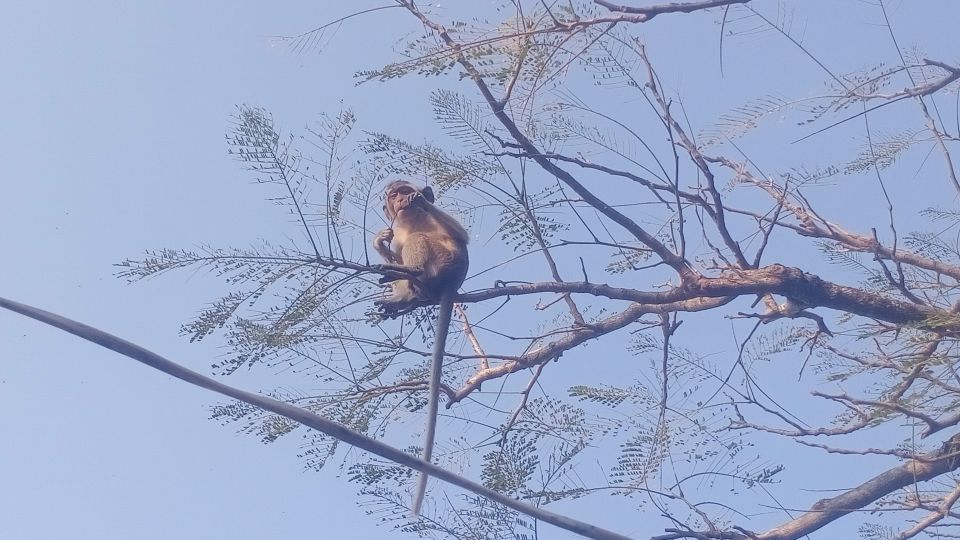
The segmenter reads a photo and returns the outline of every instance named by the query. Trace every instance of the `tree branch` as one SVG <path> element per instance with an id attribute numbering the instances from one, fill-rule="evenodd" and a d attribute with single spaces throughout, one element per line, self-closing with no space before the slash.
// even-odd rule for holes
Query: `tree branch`
<path id="1" fill-rule="evenodd" d="M 595 3 L 606 8 L 611 11 L 639 15 L 645 18 L 633 22 L 645 22 L 660 14 L 681 12 L 685 13 L 689 13 L 694 11 L 735 4 L 745 4 L 751 0 L 705 0 L 683 3 L 679 2 L 675 2 L 644 7 L 634 7 L 620 4 L 616 4 L 607 0 L 594 0 Z"/>
<path id="2" fill-rule="evenodd" d="M 960 450 L 960 433 L 943 443 L 940 449 L 888 470 L 855 488 L 835 497 L 818 501 L 803 515 L 771 530 L 756 535 L 756 540 L 794 540 L 810 534 L 837 519 L 853 512 L 878 499 L 906 486 L 930 480 L 940 475 L 956 470 L 960 465 L 957 455 Z"/>
<path id="3" fill-rule="evenodd" d="M 189 383 L 261 408 L 312 428 L 351 445 L 402 465 L 423 472 L 525 514 L 586 537 L 595 539 L 630 540 L 626 536 L 527 504 L 497 492 L 379 441 L 356 432 L 341 424 L 295 406 L 264 396 L 232 387 L 189 369 L 135 344 L 90 326 L 47 311 L 0 297 L 0 307 L 47 324 L 128 357 Z"/>

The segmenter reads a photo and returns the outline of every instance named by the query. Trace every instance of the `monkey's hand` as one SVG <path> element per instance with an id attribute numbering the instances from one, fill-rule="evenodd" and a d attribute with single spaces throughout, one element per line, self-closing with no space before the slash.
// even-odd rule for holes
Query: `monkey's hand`
<path id="1" fill-rule="evenodd" d="M 388 244 L 392 241 L 394 236 L 394 232 L 392 228 L 385 228 L 377 233 L 375 238 L 375 242 L 379 244 Z"/>
<path id="2" fill-rule="evenodd" d="M 377 233 L 374 239 L 373 245 L 378 254 L 388 263 L 393 263 L 397 262 L 396 258 L 388 246 L 392 241 L 394 237 L 394 232 L 392 228 L 385 228 Z"/>
<path id="3" fill-rule="evenodd" d="M 407 195 L 402 207 L 407 208 L 414 207 L 418 206 L 422 208 L 428 206 L 429 204 L 420 191 L 415 191 Z"/>

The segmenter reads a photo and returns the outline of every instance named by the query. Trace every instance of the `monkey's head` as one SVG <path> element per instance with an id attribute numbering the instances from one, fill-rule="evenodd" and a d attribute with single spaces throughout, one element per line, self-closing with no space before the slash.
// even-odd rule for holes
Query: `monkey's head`
<path id="1" fill-rule="evenodd" d="M 428 186 L 421 188 L 406 180 L 396 180 L 388 184 L 385 191 L 385 200 L 383 208 L 386 218 L 391 221 L 395 220 L 398 215 L 402 212 L 424 207 L 423 205 L 434 203 L 435 199 L 432 189 Z"/>

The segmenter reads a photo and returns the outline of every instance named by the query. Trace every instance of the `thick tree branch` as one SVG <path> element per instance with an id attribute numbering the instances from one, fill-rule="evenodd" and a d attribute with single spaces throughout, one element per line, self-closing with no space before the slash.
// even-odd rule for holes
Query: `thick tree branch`
<path id="1" fill-rule="evenodd" d="M 804 514 L 777 527 L 761 533 L 754 533 L 738 527 L 731 531 L 695 531 L 671 529 L 670 534 L 654 537 L 660 539 L 679 539 L 684 538 L 705 540 L 710 539 L 747 540 L 795 540 L 811 534 L 837 519 L 860 510 L 867 505 L 898 490 L 914 484 L 931 480 L 943 474 L 956 470 L 960 465 L 960 435 L 955 435 L 935 451 L 888 470 L 862 484 L 835 497 L 818 501 Z M 955 498 L 952 493 L 943 505 L 948 510 Z"/>
<path id="2" fill-rule="evenodd" d="M 692 2 L 675 2 L 643 7 L 634 7 L 621 4 L 616 4 L 606 0 L 594 0 L 595 3 L 615 12 L 634 14 L 644 17 L 642 20 L 637 20 L 634 22 L 645 22 L 660 14 L 683 12 L 681 13 L 690 13 L 694 11 L 735 4 L 745 4 L 751 0 L 704 0 Z"/>
<path id="3" fill-rule="evenodd" d="M 456 402 L 462 400 L 486 381 L 497 378 L 556 359 L 566 352 L 589 340 L 595 339 L 633 323 L 645 314 L 664 314 L 679 311 L 703 311 L 717 307 L 729 302 L 732 298 L 698 298 L 663 304 L 633 304 L 623 311 L 598 322 L 585 327 L 575 329 L 564 336 L 526 353 L 517 359 L 492 367 L 480 370 L 468 379 L 464 385 L 455 394 L 451 401 Z"/>
<path id="4" fill-rule="evenodd" d="M 235 388 L 193 371 L 135 344 L 95 328 L 47 311 L 0 297 L 0 307 L 47 324 L 128 357 L 189 383 L 261 408 L 312 428 L 351 445 L 397 463 L 425 473 L 482 496 L 527 515 L 589 538 L 617 540 L 630 540 L 626 536 L 527 504 L 497 492 L 379 441 L 353 431 L 346 426 L 292 405 L 264 396 Z"/>
<path id="5" fill-rule="evenodd" d="M 868 504 L 907 486 L 933 479 L 943 474 L 956 470 L 960 465 L 960 435 L 954 435 L 937 450 L 893 468 L 842 494 L 832 498 L 818 501 L 803 515 L 771 530 L 756 535 L 754 540 L 793 540 L 810 534 L 837 519 L 860 509 Z"/>
<path id="6" fill-rule="evenodd" d="M 469 303 L 507 296 L 546 293 L 580 293 L 661 306 L 671 303 L 689 301 L 699 298 L 717 298 L 748 295 L 778 294 L 798 301 L 808 308 L 823 307 L 895 324 L 913 324 L 930 329 L 960 330 L 960 317 L 949 311 L 895 299 L 880 294 L 830 282 L 796 268 L 774 264 L 759 269 L 728 271 L 717 277 L 699 277 L 685 286 L 679 286 L 660 292 L 651 292 L 587 282 L 547 282 L 505 286 L 459 295 L 457 301 Z M 677 304 L 677 310 L 685 311 L 684 304 Z"/>

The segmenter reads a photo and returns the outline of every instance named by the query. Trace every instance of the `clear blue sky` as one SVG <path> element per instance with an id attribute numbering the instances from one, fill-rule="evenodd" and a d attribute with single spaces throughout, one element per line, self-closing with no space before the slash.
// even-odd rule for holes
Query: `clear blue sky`
<path id="1" fill-rule="evenodd" d="M 95 2 L 7 2 L 0 10 L 0 102 L 5 105 L 0 137 L 4 166 L 0 176 L 0 294 L 93 324 L 203 371 L 223 352 L 215 339 L 192 345 L 178 335 L 179 325 L 225 288 L 210 276 L 176 273 L 131 286 L 113 278 L 111 264 L 154 247 L 247 246 L 258 238 L 281 239 L 297 234 L 286 214 L 264 200 L 267 194 L 227 155 L 223 137 L 236 103 L 260 105 L 273 112 L 279 124 L 298 128 L 322 112 L 336 112 L 341 104 L 355 108 L 366 127 L 416 139 L 443 137 L 428 119 L 427 81 L 413 80 L 354 87 L 353 72 L 391 60 L 395 39 L 421 28 L 398 12 L 373 14 L 343 26 L 324 49 L 297 54 L 272 42 L 269 36 L 297 33 L 357 9 L 385 2 Z M 9 313 L 0 315 L 0 538 L 89 539 L 384 537 L 390 533 L 357 507 L 353 488 L 332 469 L 317 474 L 304 471 L 296 455 L 299 438 L 268 445 L 208 420 L 210 405 L 221 400 L 110 352 Z M 815 94 L 816 67 L 772 34 L 727 43 L 726 84 L 718 85 L 714 15 L 656 19 L 647 38 L 666 83 L 683 94 L 703 124 L 751 96 L 749 82 L 793 96 Z M 842 73 L 879 59 L 897 62 L 874 11 L 864 2 L 808 1 L 797 17 L 809 42 Z M 955 63 L 960 60 L 956 31 L 960 8 L 954 0 L 918 3 L 889 1 L 900 31 L 936 58 Z M 228 382 L 252 390 L 273 388 L 269 372 L 261 370 L 234 375 Z M 759 146 L 770 167 L 793 149 Z M 602 524 L 633 534 L 656 534 L 627 521 Z M 784 69 L 775 73 L 750 68 L 775 62 Z M 472 95 L 472 87 L 450 80 L 443 83 Z M 872 217 L 851 213 L 850 218 L 876 224 Z M 723 93 L 734 80 L 741 94 Z M 759 0 L 756 7 L 771 10 L 774 2 Z M 717 337 L 732 348 L 729 332 Z"/>
<path id="2" fill-rule="evenodd" d="M 374 86 L 355 90 L 351 75 L 368 57 L 351 31 L 338 34 L 336 54 L 297 54 L 271 44 L 270 35 L 301 32 L 355 6 L 310 2 L 103 2 L 8 2 L 0 10 L 0 67 L 4 74 L 0 92 L 5 114 L 0 136 L 6 163 L 2 178 L 0 294 L 49 308 L 112 331 L 204 371 L 222 351 L 214 342 L 193 346 L 178 336 L 179 325 L 223 289 L 221 281 L 187 273 L 130 286 L 112 277 L 112 264 L 149 248 L 194 247 L 204 242 L 244 246 L 259 238 L 280 238 L 291 233 L 287 216 L 265 200 L 267 195 L 226 153 L 223 135 L 236 103 L 261 104 L 276 113 L 279 123 L 300 127 L 324 111 L 337 111 L 339 99 L 361 106 L 377 93 Z M 296 455 L 298 439 L 267 446 L 209 420 L 209 406 L 220 399 L 67 335 L 3 313 L 0 323 L 0 526 L 0 538 L 313 538 L 321 527 L 347 539 L 383 535 L 355 504 L 352 487 L 332 473 L 306 474 Z M 268 372 L 233 381 L 251 389 L 272 388 Z M 364 24 L 383 24 L 387 18 L 371 17 Z"/>

